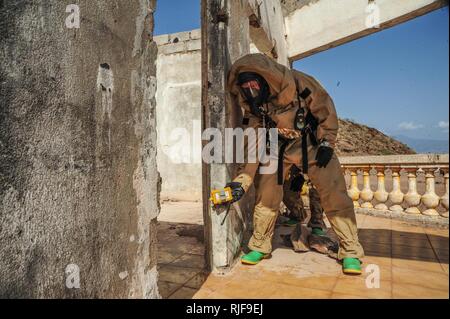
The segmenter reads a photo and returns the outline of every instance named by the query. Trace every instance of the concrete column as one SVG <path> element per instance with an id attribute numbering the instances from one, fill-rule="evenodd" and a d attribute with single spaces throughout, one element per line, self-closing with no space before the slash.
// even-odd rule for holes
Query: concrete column
<path id="1" fill-rule="evenodd" d="M 238 58 L 250 52 L 249 27 L 249 21 L 246 13 L 247 5 L 238 1 L 202 0 L 202 41 L 203 45 L 202 60 L 202 129 L 213 128 L 218 128 L 222 134 L 222 142 L 225 138 L 225 128 L 236 127 L 242 122 L 240 111 L 232 108 L 225 90 L 228 70 L 232 63 Z M 231 164 L 217 163 L 208 164 L 203 163 L 203 184 L 204 218 L 206 234 L 206 243 L 208 254 L 208 263 L 211 269 L 218 270 L 230 267 L 239 253 L 243 236 L 245 220 L 244 222 L 233 208 L 226 223 L 221 225 L 224 215 L 211 208 L 209 198 L 211 189 L 223 187 L 232 179 L 236 166 Z M 251 204 L 245 211 L 250 214 L 253 208 Z M 209 142 L 204 140 L 204 145 Z"/>
<path id="2" fill-rule="evenodd" d="M 155 103 L 157 46 L 152 40 L 154 0 L 74 1 L 78 5 L 66 7 L 69 2 L 56 0 L 2 1 L 0 5 L 0 86 L 0 298 L 157 298 L 156 241 L 156 218 L 158 214 L 159 177 L 156 167 L 156 134 Z"/>

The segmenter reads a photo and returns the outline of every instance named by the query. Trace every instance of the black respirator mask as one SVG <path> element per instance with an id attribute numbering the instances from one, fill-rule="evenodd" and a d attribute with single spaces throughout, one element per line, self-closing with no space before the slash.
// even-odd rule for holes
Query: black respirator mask
<path id="1" fill-rule="evenodd" d="M 262 106 L 265 103 L 267 103 L 270 93 L 269 86 L 266 81 L 263 77 L 256 73 L 249 72 L 239 73 L 238 80 L 238 84 L 240 88 L 242 94 L 246 101 L 249 105 L 253 114 L 257 116 L 261 116 Z"/>

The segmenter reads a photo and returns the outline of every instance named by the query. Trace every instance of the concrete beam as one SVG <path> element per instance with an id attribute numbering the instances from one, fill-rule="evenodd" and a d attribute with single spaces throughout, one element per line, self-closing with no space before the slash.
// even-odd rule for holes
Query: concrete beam
<path id="1" fill-rule="evenodd" d="M 447 5 L 449 1 L 441 0 L 369 0 L 365 1 L 357 0 L 321 0 L 311 2 L 295 11 L 285 18 L 289 60 L 294 61 L 363 37 L 407 21 Z M 379 14 L 379 25 L 372 27 L 367 21 Z"/>

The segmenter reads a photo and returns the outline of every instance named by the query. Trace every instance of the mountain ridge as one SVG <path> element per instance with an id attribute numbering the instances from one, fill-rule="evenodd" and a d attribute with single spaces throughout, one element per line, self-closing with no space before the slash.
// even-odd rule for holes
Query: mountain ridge
<path id="1" fill-rule="evenodd" d="M 389 136 L 374 128 L 346 119 L 339 119 L 339 130 L 337 140 L 336 151 L 339 156 L 357 156 L 380 155 L 401 155 L 416 154 L 417 152 L 412 148 L 406 144 L 401 142 L 394 138 Z"/>

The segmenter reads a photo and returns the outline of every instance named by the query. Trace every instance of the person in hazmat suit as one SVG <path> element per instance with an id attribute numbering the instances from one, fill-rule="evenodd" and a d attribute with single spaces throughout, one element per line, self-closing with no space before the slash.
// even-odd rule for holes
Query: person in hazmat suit
<path id="1" fill-rule="evenodd" d="M 238 176 L 225 186 L 232 188 L 234 201 L 240 200 L 254 183 L 256 191 L 256 203 L 253 219 L 254 231 L 248 245 L 250 252 L 241 257 L 242 264 L 256 264 L 271 255 L 274 230 L 283 196 L 283 185 L 287 174 L 293 165 L 301 168 L 303 173 L 308 176 L 317 189 L 322 206 L 333 229 L 339 239 L 338 259 L 342 262 L 343 272 L 347 274 L 362 274 L 360 259 L 365 255 L 359 240 L 353 203 L 348 196 L 344 177 L 341 171 L 341 166 L 334 151 L 338 129 L 338 120 L 334 104 L 327 92 L 314 78 L 301 72 L 291 70 L 262 54 L 249 54 L 236 61 L 229 72 L 227 90 L 235 107 L 240 107 L 245 110 L 243 124 L 248 128 L 274 128 L 278 130 L 279 143 L 278 158 L 278 169 L 272 174 L 257 173 L 261 164 L 258 158 L 240 165 Z M 244 145 L 246 153 L 252 146 L 247 141 Z M 257 143 L 264 143 L 258 139 Z"/>

